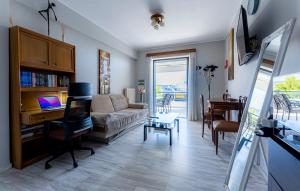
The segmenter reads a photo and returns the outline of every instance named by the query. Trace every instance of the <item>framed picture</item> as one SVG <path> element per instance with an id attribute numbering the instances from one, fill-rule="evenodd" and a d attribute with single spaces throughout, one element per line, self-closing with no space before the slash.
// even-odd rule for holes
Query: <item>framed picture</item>
<path id="1" fill-rule="evenodd" d="M 225 68 L 229 69 L 228 70 L 228 80 L 234 80 L 234 29 L 232 28 L 229 33 L 227 37 L 227 55 Z"/>
<path id="2" fill-rule="evenodd" d="M 107 52 L 102 50 L 99 50 L 99 89 L 98 87 L 99 94 L 110 94 L 110 72 L 111 74 L 110 67 L 110 53 Z"/>

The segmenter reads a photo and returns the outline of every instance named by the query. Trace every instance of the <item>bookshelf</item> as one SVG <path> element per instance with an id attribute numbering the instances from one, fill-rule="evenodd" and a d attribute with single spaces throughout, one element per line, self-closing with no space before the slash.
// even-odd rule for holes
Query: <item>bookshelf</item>
<path id="1" fill-rule="evenodd" d="M 49 150 L 43 130 L 45 121 L 63 118 L 64 110 L 48 111 L 41 111 L 38 102 L 37 98 L 41 96 L 58 96 L 63 105 L 66 101 L 68 88 L 68 84 L 75 81 L 75 46 L 59 41 L 18 26 L 10 27 L 10 106 L 10 121 L 11 143 L 11 161 L 14 168 L 21 169 L 31 164 L 44 158 L 49 155 Z"/>
<path id="2" fill-rule="evenodd" d="M 21 92 L 47 92 L 51 91 L 60 92 L 67 92 L 68 88 L 66 87 L 28 87 L 30 88 L 26 87 L 25 88 L 21 88 Z"/>

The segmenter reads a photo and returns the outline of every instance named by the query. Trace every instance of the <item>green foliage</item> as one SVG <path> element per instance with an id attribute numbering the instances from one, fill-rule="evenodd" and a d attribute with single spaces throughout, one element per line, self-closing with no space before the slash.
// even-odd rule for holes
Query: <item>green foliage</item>
<path id="1" fill-rule="evenodd" d="M 161 93 L 161 86 L 156 85 L 155 92 L 156 90 L 156 99 L 162 99 L 163 97 L 163 93 Z"/>
<path id="2" fill-rule="evenodd" d="M 298 79 L 294 76 L 290 76 L 292 77 L 287 78 L 284 82 L 276 84 L 274 88 L 275 88 L 276 91 L 285 91 L 296 90 L 300 90 L 300 80 L 296 80 Z"/>

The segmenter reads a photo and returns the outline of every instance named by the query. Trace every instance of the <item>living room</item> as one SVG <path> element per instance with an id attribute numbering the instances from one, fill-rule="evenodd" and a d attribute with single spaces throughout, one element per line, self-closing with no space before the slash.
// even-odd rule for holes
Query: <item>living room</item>
<path id="1" fill-rule="evenodd" d="M 0 74 L 2 94 L 0 102 L 0 190 L 220 190 L 297 190 L 299 183 L 296 178 L 299 174 L 300 132 L 297 128 L 300 91 L 298 84 L 300 68 L 295 65 L 299 58 L 300 38 L 300 2 L 296 0 L 235 0 L 226 2 L 201 0 L 180 1 L 144 0 L 109 1 L 51 0 L 2 0 L 0 10 Z M 87 115 L 86 120 L 76 112 L 73 121 L 66 121 L 72 108 Z M 38 134 L 32 131 L 39 128 Z M 70 102 L 76 102 L 76 108 Z M 71 126 L 76 128 L 69 132 Z M 49 108 L 48 103 L 55 105 Z M 80 148 L 86 151 L 76 151 Z"/>

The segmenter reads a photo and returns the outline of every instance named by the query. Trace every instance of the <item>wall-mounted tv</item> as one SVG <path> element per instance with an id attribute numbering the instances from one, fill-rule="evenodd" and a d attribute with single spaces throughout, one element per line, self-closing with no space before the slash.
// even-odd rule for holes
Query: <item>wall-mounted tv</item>
<path id="1" fill-rule="evenodd" d="M 250 40 L 248 28 L 247 13 L 244 7 L 242 6 L 241 6 L 238 23 L 236 35 L 237 46 L 238 52 L 239 61 L 239 65 L 243 65 L 245 64 L 253 57 L 254 53 L 251 49 L 250 44 Z"/>

